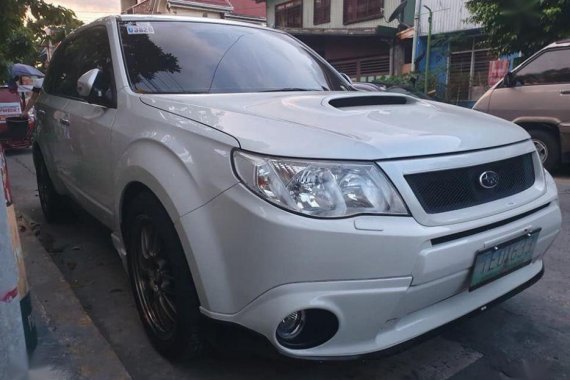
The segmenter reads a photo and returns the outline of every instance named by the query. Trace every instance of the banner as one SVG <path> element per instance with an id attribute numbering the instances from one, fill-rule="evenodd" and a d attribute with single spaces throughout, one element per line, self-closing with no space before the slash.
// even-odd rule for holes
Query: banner
<path id="1" fill-rule="evenodd" d="M 509 69 L 509 60 L 495 60 L 489 62 L 488 85 L 491 86 L 495 85 L 499 81 L 504 78 L 504 76 L 508 73 Z"/>
<path id="2" fill-rule="evenodd" d="M 0 103 L 0 116 L 9 116 L 18 115 L 22 112 L 21 110 L 21 106 L 19 102 L 11 102 L 9 103 Z"/>

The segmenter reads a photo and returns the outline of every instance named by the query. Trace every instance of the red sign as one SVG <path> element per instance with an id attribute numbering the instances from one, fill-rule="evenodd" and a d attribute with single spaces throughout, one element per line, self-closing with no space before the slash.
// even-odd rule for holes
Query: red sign
<path id="1" fill-rule="evenodd" d="M 495 60 L 489 62 L 489 67 L 488 82 L 489 86 L 493 86 L 507 74 L 509 69 L 509 60 Z"/>

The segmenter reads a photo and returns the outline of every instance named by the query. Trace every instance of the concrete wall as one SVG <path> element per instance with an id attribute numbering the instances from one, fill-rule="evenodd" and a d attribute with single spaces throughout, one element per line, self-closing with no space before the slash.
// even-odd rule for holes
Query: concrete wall
<path id="1" fill-rule="evenodd" d="M 395 21 L 391 23 L 387 23 L 385 18 L 381 18 L 347 25 L 343 24 L 343 0 L 331 0 L 331 9 L 330 22 L 313 26 L 314 8 L 314 0 L 303 0 L 303 28 L 316 28 L 320 29 L 327 28 L 367 28 L 379 26 L 391 26 L 396 27 L 398 23 Z M 275 5 L 289 1 L 290 0 L 266 0 L 267 10 L 267 25 L 271 27 L 275 26 Z M 384 15 L 387 19 L 400 3 L 400 0 L 384 0 Z M 408 7 L 413 8 L 413 2 Z"/>
<path id="2" fill-rule="evenodd" d="M 254 0 L 230 0 L 230 2 L 234 8 L 233 14 L 242 15 L 258 17 L 266 17 L 266 5 L 263 3 L 258 3 Z"/>
<path id="3" fill-rule="evenodd" d="M 121 7 L 121 11 L 124 11 L 129 8 L 137 4 L 137 0 L 120 0 Z"/>
<path id="4" fill-rule="evenodd" d="M 223 18 L 224 11 L 209 11 L 197 9 L 194 9 L 172 5 L 168 9 L 166 0 L 160 0 L 157 8 L 159 14 L 163 14 L 168 15 L 168 14 L 175 15 L 193 17 L 203 17 L 214 18 L 218 19 Z"/>

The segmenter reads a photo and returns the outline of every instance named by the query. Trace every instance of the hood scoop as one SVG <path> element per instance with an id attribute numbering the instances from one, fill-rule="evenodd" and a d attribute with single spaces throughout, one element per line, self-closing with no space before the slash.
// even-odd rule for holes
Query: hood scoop
<path id="1" fill-rule="evenodd" d="M 411 98 L 405 96 L 391 95 L 368 95 L 366 96 L 360 96 L 340 97 L 332 99 L 328 102 L 330 105 L 338 109 L 357 107 L 370 106 L 397 105 L 404 105 L 412 102 Z"/>

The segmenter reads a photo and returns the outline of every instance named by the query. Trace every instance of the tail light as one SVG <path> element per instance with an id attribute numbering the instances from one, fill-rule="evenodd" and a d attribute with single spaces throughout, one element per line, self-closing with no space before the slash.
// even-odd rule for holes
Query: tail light
<path id="1" fill-rule="evenodd" d="M 11 194 L 8 174 L 7 169 L 7 164 L 5 156 L 2 148 L 0 145 L 0 174 L 6 202 L 6 206 L 12 205 L 12 198 Z"/>

